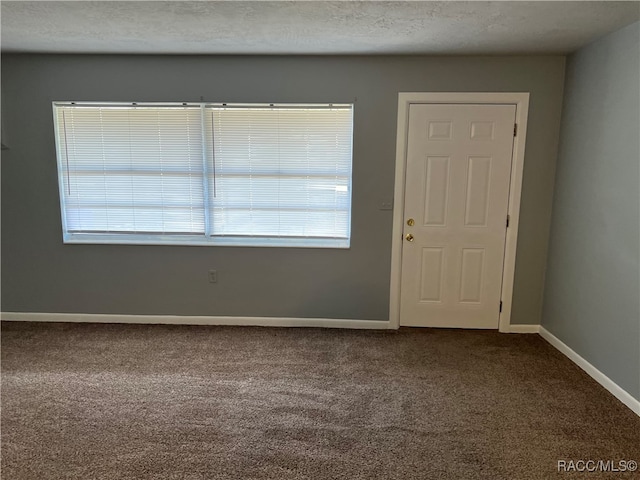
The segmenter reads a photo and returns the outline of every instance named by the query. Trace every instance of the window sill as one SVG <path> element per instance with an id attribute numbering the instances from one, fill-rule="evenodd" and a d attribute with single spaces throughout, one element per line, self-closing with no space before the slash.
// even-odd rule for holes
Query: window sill
<path id="1" fill-rule="evenodd" d="M 186 235 L 172 235 L 168 236 L 156 235 L 108 234 L 68 234 L 63 237 L 64 244 L 147 245 L 197 246 L 261 247 L 313 248 L 350 249 L 350 239 L 336 238 L 324 238 L 274 237 L 241 237 L 225 236 L 209 237 Z"/>

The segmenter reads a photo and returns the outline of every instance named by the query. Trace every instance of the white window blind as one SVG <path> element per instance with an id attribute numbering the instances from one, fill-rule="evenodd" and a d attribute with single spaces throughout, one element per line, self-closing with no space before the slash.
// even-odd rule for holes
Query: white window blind
<path id="1" fill-rule="evenodd" d="M 59 176 L 65 241 L 85 243 L 153 243 L 344 247 L 349 246 L 351 205 L 352 105 L 334 105 L 120 104 L 86 104 L 54 103 Z"/>
<path id="2" fill-rule="evenodd" d="M 204 211 L 201 113 L 198 107 L 84 106 L 71 106 L 57 107 L 59 170 L 67 233 L 192 234 L 204 234 Z"/>
<path id="3" fill-rule="evenodd" d="M 219 107 L 207 108 L 208 144 L 215 146 L 209 160 L 209 195 L 212 218 L 209 234 L 214 235 L 273 237 L 319 237 L 345 239 L 349 238 L 352 135 L 351 128 L 352 116 L 350 107 Z"/>

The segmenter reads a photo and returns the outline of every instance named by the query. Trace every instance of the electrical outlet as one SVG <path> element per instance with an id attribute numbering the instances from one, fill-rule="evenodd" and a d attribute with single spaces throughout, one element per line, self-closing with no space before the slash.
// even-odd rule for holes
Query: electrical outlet
<path id="1" fill-rule="evenodd" d="M 215 270 L 209 270 L 208 275 L 209 279 L 209 283 L 217 283 L 217 271 Z"/>

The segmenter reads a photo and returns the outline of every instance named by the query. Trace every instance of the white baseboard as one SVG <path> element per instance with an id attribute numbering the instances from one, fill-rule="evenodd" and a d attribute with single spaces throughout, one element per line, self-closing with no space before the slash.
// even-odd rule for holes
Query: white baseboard
<path id="1" fill-rule="evenodd" d="M 0 312 L 0 319 L 4 321 L 45 322 L 103 323 L 158 324 L 196 325 L 290 327 L 344 328 L 351 329 L 394 329 L 389 321 L 346 319 L 301 318 L 287 317 L 248 317 L 226 316 L 201 316 L 102 314 L 55 313 L 27 312 Z M 522 325 L 510 325 L 507 333 L 539 333 L 540 325 Z"/>
<path id="2" fill-rule="evenodd" d="M 540 332 L 540 325 L 518 324 L 509 325 L 508 333 L 531 334 L 536 334 Z"/>
<path id="3" fill-rule="evenodd" d="M 565 355 L 623 403 L 640 417 L 640 401 L 635 398 L 576 352 L 546 329 L 541 326 L 539 332 L 540 336 Z"/>
<path id="4" fill-rule="evenodd" d="M 149 324 L 207 325 L 259 326 L 272 327 L 312 327 L 362 329 L 389 329 L 389 321 L 343 319 L 301 318 L 277 317 L 246 317 L 224 316 L 184 316 L 162 315 L 137 315 L 103 314 L 53 313 L 1 312 L 0 318 L 5 321 L 54 322 L 112 323 Z"/>

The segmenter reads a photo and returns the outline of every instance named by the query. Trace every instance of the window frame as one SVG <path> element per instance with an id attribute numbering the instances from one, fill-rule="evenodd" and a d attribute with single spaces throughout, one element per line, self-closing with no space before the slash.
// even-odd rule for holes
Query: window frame
<path id="1" fill-rule="evenodd" d="M 353 176 L 354 103 L 243 103 L 201 102 L 101 102 L 53 101 L 52 105 L 58 182 L 63 243 L 68 244 L 160 245 L 189 246 L 271 247 L 304 248 L 350 249 L 351 233 L 353 202 L 352 188 Z M 64 160 L 65 156 L 64 148 L 60 139 L 64 132 L 58 120 L 58 108 L 71 106 L 88 107 L 132 106 L 147 107 L 200 107 L 203 128 L 205 112 L 208 107 L 253 108 L 348 108 L 350 112 L 350 139 L 348 187 L 348 206 L 347 237 L 264 236 L 258 235 L 217 235 L 208 233 L 207 227 L 213 216 L 210 199 L 206 190 L 203 204 L 205 219 L 205 231 L 201 234 L 191 234 L 78 232 L 68 232 L 66 196 L 63 178 L 65 174 Z M 209 148 L 207 141 L 207 134 L 203 129 L 202 134 L 203 154 L 203 183 L 208 183 L 208 161 L 205 149 Z"/>

